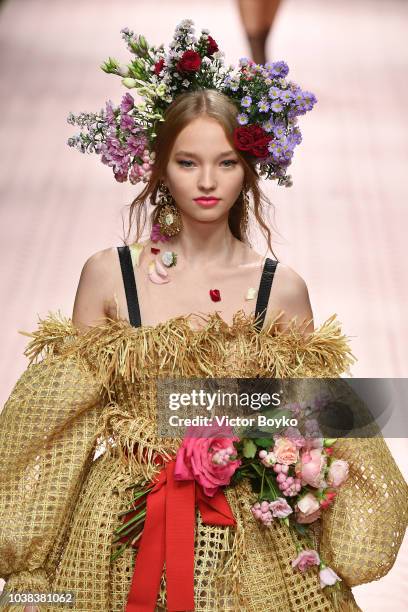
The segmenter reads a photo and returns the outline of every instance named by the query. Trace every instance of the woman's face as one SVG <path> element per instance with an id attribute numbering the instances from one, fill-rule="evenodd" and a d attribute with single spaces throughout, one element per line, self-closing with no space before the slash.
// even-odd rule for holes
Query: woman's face
<path id="1" fill-rule="evenodd" d="M 200 116 L 188 124 L 178 135 L 171 151 L 164 180 L 183 215 L 201 221 L 214 221 L 226 216 L 238 197 L 242 188 L 244 179 L 244 169 L 236 153 L 228 141 L 221 125 L 214 119 L 204 116 Z"/>

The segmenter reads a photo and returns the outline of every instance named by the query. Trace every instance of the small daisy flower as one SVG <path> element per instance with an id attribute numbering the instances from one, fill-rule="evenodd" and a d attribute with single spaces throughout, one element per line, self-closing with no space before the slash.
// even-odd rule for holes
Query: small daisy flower
<path id="1" fill-rule="evenodd" d="M 274 86 L 269 89 L 268 94 L 269 97 L 274 100 L 275 99 L 279 99 L 280 97 L 281 90 L 278 87 Z"/>
<path id="2" fill-rule="evenodd" d="M 271 105 L 271 110 L 274 112 L 280 112 L 283 110 L 283 106 L 281 102 L 277 100 L 274 100 Z"/>
<path id="3" fill-rule="evenodd" d="M 267 101 L 265 100 L 261 100 L 257 105 L 260 112 L 264 113 L 269 111 L 270 107 Z"/>
<path id="4" fill-rule="evenodd" d="M 246 113 L 242 113 L 237 116 L 238 123 L 241 125 L 245 125 L 247 124 L 249 120 L 248 115 L 244 114 Z"/>
<path id="5" fill-rule="evenodd" d="M 293 99 L 294 97 L 293 92 L 289 89 L 285 89 L 287 90 L 282 91 L 280 95 L 280 98 L 283 103 L 286 104 L 290 103 Z"/>
<path id="6" fill-rule="evenodd" d="M 252 98 L 248 95 L 246 96 L 244 96 L 241 101 L 241 106 L 244 108 L 248 108 L 250 107 L 252 102 Z"/>
<path id="7" fill-rule="evenodd" d="M 262 124 L 263 129 L 268 133 L 272 132 L 274 127 L 274 124 L 272 120 L 270 119 L 269 119 Z"/>

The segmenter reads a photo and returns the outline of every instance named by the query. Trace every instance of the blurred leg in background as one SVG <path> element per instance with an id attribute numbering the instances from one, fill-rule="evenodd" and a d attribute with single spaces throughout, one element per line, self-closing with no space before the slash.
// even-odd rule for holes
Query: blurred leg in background
<path id="1" fill-rule="evenodd" d="M 281 0 L 238 0 L 239 11 L 250 47 L 253 61 L 259 64 L 263 64 L 267 61 L 266 54 L 266 42 L 280 4 Z"/>

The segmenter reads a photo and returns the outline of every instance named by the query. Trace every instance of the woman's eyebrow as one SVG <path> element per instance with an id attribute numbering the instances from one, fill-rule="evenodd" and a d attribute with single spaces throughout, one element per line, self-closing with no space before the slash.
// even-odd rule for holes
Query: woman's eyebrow
<path id="1" fill-rule="evenodd" d="M 192 157 L 199 158 L 200 156 L 192 152 L 184 151 L 185 150 L 180 150 L 175 153 L 175 155 L 183 155 L 188 157 Z M 223 157 L 229 155 L 235 154 L 235 152 L 233 149 L 220 153 L 218 157 Z"/>

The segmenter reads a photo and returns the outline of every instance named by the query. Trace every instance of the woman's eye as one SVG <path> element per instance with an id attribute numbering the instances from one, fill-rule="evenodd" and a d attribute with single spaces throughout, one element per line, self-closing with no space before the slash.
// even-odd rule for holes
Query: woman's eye
<path id="1" fill-rule="evenodd" d="M 177 163 L 182 167 L 186 168 L 190 168 L 194 166 L 194 162 L 190 160 L 178 160 Z M 223 160 L 221 163 L 222 166 L 227 167 L 232 167 L 238 164 L 237 160 L 230 159 L 228 160 Z"/>
<path id="2" fill-rule="evenodd" d="M 229 160 L 225 160 L 221 163 L 223 164 L 227 167 L 232 167 L 236 165 L 237 165 L 238 162 L 235 160 L 231 159 Z"/>

